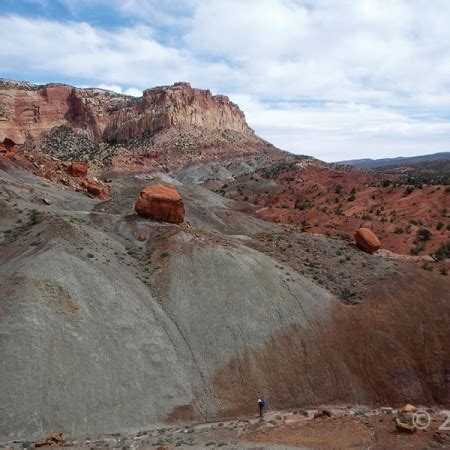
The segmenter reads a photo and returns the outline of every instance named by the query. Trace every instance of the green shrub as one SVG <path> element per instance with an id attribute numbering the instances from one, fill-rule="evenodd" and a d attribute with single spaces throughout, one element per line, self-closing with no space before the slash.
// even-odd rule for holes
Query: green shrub
<path id="1" fill-rule="evenodd" d="M 301 222 L 301 231 L 306 231 L 309 227 L 310 229 L 310 225 L 306 219 Z"/>
<path id="2" fill-rule="evenodd" d="M 450 258 L 450 241 L 445 244 L 441 244 L 439 248 L 432 254 L 432 257 L 437 261 L 442 261 L 446 259 L 446 258 Z"/>
<path id="3" fill-rule="evenodd" d="M 417 256 L 424 248 L 425 244 L 423 242 L 411 248 L 410 251 L 411 255 Z"/>
<path id="4" fill-rule="evenodd" d="M 417 230 L 416 235 L 421 241 L 427 241 L 431 239 L 432 235 L 431 231 L 425 228 L 419 228 L 421 229 Z"/>
<path id="5" fill-rule="evenodd" d="M 35 209 L 33 209 L 28 212 L 28 225 L 32 226 L 42 221 L 42 213 Z"/>

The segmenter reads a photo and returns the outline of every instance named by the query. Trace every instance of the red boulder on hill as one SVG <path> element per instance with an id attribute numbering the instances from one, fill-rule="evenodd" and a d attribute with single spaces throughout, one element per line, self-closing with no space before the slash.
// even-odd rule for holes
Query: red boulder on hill
<path id="1" fill-rule="evenodd" d="M 381 244 L 377 236 L 370 229 L 366 228 L 361 228 L 356 231 L 354 236 L 357 246 L 367 253 L 373 253 L 379 249 Z"/>
<path id="2" fill-rule="evenodd" d="M 68 169 L 69 174 L 73 176 L 74 177 L 84 177 L 87 175 L 88 169 L 88 164 L 83 162 L 74 162 L 72 163 L 71 163 Z"/>
<path id="3" fill-rule="evenodd" d="M 135 204 L 135 209 L 138 214 L 158 220 L 173 223 L 182 223 L 185 215 L 183 200 L 174 186 L 170 185 L 157 184 L 144 187 L 141 191 L 138 199 Z"/>

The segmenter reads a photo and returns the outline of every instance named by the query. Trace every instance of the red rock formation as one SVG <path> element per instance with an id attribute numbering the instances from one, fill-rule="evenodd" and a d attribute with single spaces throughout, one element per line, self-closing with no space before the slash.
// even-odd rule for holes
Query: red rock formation
<path id="1" fill-rule="evenodd" d="M 356 231 L 354 236 L 357 246 L 363 250 L 368 253 L 373 253 L 380 248 L 380 242 L 376 235 L 370 229 L 366 228 L 361 228 Z"/>
<path id="2" fill-rule="evenodd" d="M 174 186 L 158 184 L 144 187 L 141 191 L 138 199 L 135 204 L 135 209 L 137 213 L 157 220 L 174 223 L 182 223 L 184 219 L 184 207 L 183 200 Z"/>
<path id="3" fill-rule="evenodd" d="M 21 146 L 29 138 L 39 140 L 53 128 L 63 125 L 68 125 L 83 130 L 95 142 L 115 140 L 122 141 L 173 126 L 197 126 L 215 130 L 231 130 L 249 135 L 255 134 L 246 123 L 244 113 L 225 96 L 213 96 L 209 90 L 194 89 L 187 83 L 177 83 L 172 86 L 158 87 L 146 90 L 140 99 L 134 99 L 130 97 L 99 89 L 80 89 L 65 85 L 55 84 L 41 86 L 4 80 L 0 82 L 0 142 L 9 139 Z"/>
<path id="4" fill-rule="evenodd" d="M 110 140 L 124 141 L 141 135 L 145 133 L 153 133 L 162 129 L 174 126 L 197 126 L 214 130 L 231 130 L 253 136 L 253 131 L 246 123 L 244 113 L 225 96 L 213 96 L 209 90 L 193 89 L 189 83 L 176 83 L 172 86 L 158 87 L 146 90 L 137 104 L 119 111 L 105 131 L 105 139 Z"/>
<path id="5" fill-rule="evenodd" d="M 104 189 L 100 187 L 93 182 L 88 180 L 83 180 L 83 185 L 89 193 L 101 199 L 105 199 L 107 196 L 107 191 Z"/>
<path id="6" fill-rule="evenodd" d="M 83 162 L 72 162 L 68 168 L 68 173 L 74 177 L 84 177 L 87 175 L 88 169 L 88 164 Z"/>
<path id="7" fill-rule="evenodd" d="M 111 120 L 112 114 L 111 110 L 129 101 L 129 97 L 98 89 L 80 89 L 65 85 L 55 84 L 40 86 L 30 84 L 0 80 L 0 142 L 8 139 L 19 145 L 24 144 L 28 137 L 38 141 L 52 128 L 63 125 L 70 125 L 84 130 L 94 141 L 99 141 L 106 126 Z"/>

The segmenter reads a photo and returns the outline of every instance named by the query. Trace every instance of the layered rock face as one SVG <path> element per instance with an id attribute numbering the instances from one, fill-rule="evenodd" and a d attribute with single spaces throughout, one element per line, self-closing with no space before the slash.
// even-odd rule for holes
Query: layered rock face
<path id="1" fill-rule="evenodd" d="M 196 126 L 212 130 L 230 130 L 251 136 L 255 133 L 246 123 L 244 113 L 225 96 L 213 96 L 209 90 L 194 89 L 187 83 L 177 83 L 172 86 L 156 87 L 145 91 L 143 97 L 138 99 L 99 89 L 81 89 L 59 84 L 51 84 L 43 86 L 0 80 L 0 143 L 7 139 L 17 144 L 24 144 L 29 138 L 39 142 L 54 128 L 68 125 L 79 130 L 95 142 L 124 141 L 155 132 L 165 128 L 184 126 Z"/>
<path id="2" fill-rule="evenodd" d="M 139 103 L 131 107 L 119 111 L 105 131 L 105 139 L 110 140 L 125 141 L 139 136 L 173 126 L 184 126 L 188 125 L 198 126 L 212 130 L 231 130 L 242 133 L 253 135 L 253 131 L 246 123 L 244 113 L 225 96 L 213 96 L 209 90 L 193 89 L 189 83 L 176 83 L 172 86 L 156 87 L 145 91 L 143 96 Z"/>
<path id="3" fill-rule="evenodd" d="M 116 94 L 112 92 L 99 89 L 80 89 L 60 84 L 52 84 L 41 86 L 4 80 L 0 80 L 0 143 L 9 138 L 16 144 L 24 144 L 27 139 L 40 140 L 47 133 L 54 128 L 63 125 L 70 125 L 85 132 L 91 139 L 98 141 L 102 139 L 103 132 L 116 108 L 123 106 L 132 101 L 131 97 Z"/>

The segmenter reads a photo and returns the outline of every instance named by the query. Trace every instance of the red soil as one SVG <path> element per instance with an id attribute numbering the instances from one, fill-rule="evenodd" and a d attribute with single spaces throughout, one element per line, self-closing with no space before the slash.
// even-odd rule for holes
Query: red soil
<path id="1" fill-rule="evenodd" d="M 449 193 L 444 186 L 424 186 L 420 189 L 416 187 L 412 192 L 408 193 L 405 186 L 383 186 L 383 179 L 393 179 L 389 176 L 355 169 L 335 168 L 329 166 L 311 165 L 300 168 L 269 177 L 274 183 L 267 189 L 267 179 L 257 175 L 249 175 L 241 177 L 224 189 L 226 197 L 247 201 L 259 207 L 255 213 L 262 218 L 284 224 L 291 224 L 300 227 L 305 231 L 339 237 L 350 238 L 359 227 L 370 228 L 380 238 L 382 248 L 401 254 L 409 254 L 411 248 L 417 245 L 416 231 L 420 228 L 428 228 L 432 233 L 432 238 L 424 244 L 421 254 L 429 254 L 449 239 L 449 231 L 445 228 L 450 223 L 448 214 L 449 200 Z M 440 230 L 436 228 L 440 221 L 445 225 Z"/>

